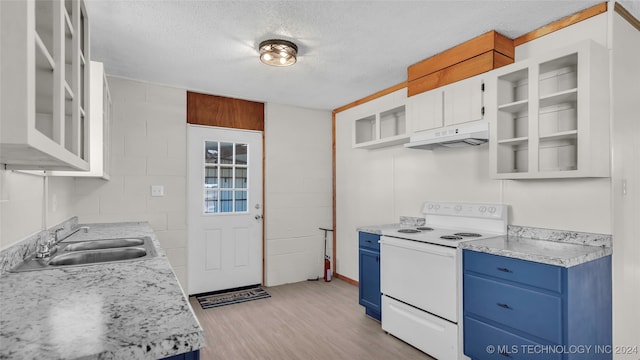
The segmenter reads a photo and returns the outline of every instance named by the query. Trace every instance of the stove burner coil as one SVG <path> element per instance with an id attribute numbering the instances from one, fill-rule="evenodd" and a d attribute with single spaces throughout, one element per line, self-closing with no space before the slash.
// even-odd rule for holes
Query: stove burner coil
<path id="1" fill-rule="evenodd" d="M 461 232 L 453 234 L 457 236 L 468 237 L 481 237 L 482 235 L 477 233 Z"/>
<path id="2" fill-rule="evenodd" d="M 401 233 L 416 233 L 420 232 L 420 230 L 412 229 L 399 229 L 398 232 Z"/>
<path id="3" fill-rule="evenodd" d="M 420 227 L 415 228 L 418 230 L 425 231 L 430 231 L 434 230 L 433 228 L 429 227 L 422 226 Z"/>
<path id="4" fill-rule="evenodd" d="M 440 237 L 441 239 L 452 240 L 459 240 L 463 239 L 463 237 L 454 235 L 445 235 Z"/>

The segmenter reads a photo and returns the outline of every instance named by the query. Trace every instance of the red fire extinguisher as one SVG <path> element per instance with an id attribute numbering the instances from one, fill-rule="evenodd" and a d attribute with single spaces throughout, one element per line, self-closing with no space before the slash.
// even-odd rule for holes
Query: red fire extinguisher
<path id="1" fill-rule="evenodd" d="M 330 258 L 327 254 L 326 252 L 327 244 L 327 233 L 328 231 L 332 231 L 333 233 L 333 229 L 322 228 L 318 228 L 324 231 L 324 253 L 323 251 L 324 257 L 324 281 L 326 282 L 330 282 L 332 274 L 331 273 L 331 265 Z"/>
<path id="2" fill-rule="evenodd" d="M 324 281 L 326 282 L 330 282 L 331 280 L 331 269 L 330 260 L 329 256 L 325 255 L 324 266 Z"/>

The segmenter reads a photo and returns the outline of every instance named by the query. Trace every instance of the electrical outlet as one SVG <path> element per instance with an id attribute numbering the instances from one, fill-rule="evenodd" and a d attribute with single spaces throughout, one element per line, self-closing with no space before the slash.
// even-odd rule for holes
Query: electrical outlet
<path id="1" fill-rule="evenodd" d="M 152 185 L 151 188 L 151 196 L 156 197 L 160 197 L 164 196 L 164 186 L 162 185 Z"/>

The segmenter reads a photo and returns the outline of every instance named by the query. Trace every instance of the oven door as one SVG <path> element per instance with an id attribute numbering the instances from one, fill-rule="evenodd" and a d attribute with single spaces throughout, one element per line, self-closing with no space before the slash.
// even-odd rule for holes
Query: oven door
<path id="1" fill-rule="evenodd" d="M 381 261 L 381 292 L 386 295 L 455 323 L 457 323 L 457 250 L 453 248 L 391 237 L 383 236 L 380 241 Z"/>

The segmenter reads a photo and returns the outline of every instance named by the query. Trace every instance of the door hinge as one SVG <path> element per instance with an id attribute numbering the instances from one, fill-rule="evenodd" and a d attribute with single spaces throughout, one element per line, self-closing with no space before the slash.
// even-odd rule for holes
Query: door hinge
<path id="1" fill-rule="evenodd" d="M 481 115 L 484 116 L 485 114 L 485 109 L 484 105 L 481 109 Z"/>
<path id="2" fill-rule="evenodd" d="M 481 91 L 484 92 L 485 90 L 485 85 L 483 82 L 481 85 Z"/>

